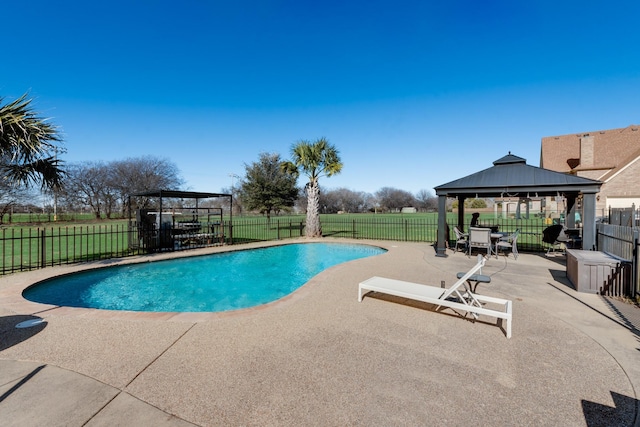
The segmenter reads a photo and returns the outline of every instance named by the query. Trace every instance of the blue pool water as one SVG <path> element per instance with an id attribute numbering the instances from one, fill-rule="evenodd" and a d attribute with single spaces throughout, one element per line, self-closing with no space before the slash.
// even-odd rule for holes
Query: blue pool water
<path id="1" fill-rule="evenodd" d="M 155 262 L 97 269 L 47 280 L 25 290 L 22 296 L 31 301 L 53 305 L 118 310 L 164 312 L 219 312 L 251 307 L 274 301 L 293 292 L 318 273 L 332 266 L 348 261 L 384 253 L 384 249 L 365 245 L 322 243 L 294 244 Z"/>

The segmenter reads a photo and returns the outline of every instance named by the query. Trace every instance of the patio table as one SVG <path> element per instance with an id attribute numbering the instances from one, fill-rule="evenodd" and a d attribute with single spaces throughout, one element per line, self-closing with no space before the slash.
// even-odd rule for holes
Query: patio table
<path id="1" fill-rule="evenodd" d="M 493 232 L 490 234 L 491 240 L 491 246 L 492 254 L 493 252 L 496 256 L 497 259 L 498 257 L 497 244 L 500 240 L 501 239 L 507 235 L 506 233 L 498 232 Z"/>

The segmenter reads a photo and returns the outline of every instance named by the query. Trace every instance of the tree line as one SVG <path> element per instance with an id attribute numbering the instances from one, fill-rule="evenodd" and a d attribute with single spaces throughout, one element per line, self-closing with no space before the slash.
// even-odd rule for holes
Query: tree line
<path id="1" fill-rule="evenodd" d="M 34 206 L 34 184 L 40 184 L 40 191 L 48 195 L 54 208 L 69 212 L 87 209 L 98 218 L 126 217 L 128 208 L 146 208 L 150 200 L 134 198 L 135 206 L 128 206 L 130 195 L 160 189 L 182 189 L 185 184 L 176 165 L 168 159 L 149 156 L 112 161 L 88 161 L 63 165 L 58 157 L 64 150 L 57 128 L 48 120 L 39 116 L 31 107 L 31 101 L 25 95 L 14 101 L 3 105 L 0 97 L 0 169 L 2 176 L 0 183 L 0 224 L 8 212 L 20 205 Z M 322 236 L 319 213 L 394 211 L 410 206 L 423 211 L 436 210 L 437 200 L 429 191 L 423 190 L 414 195 L 401 189 L 385 187 L 373 194 L 343 188 L 325 189 L 320 186 L 320 178 L 328 178 L 341 172 L 343 166 L 338 149 L 323 137 L 314 141 L 300 140 L 292 146 L 290 160 L 285 160 L 277 153 L 261 153 L 257 161 L 245 165 L 245 175 L 240 181 L 239 192 L 231 188 L 236 209 L 241 212 L 258 212 L 268 216 L 295 211 L 307 213 L 307 237 Z M 308 180 L 302 189 L 297 187 L 298 178 L 304 174 Z"/>
<path id="2" fill-rule="evenodd" d="M 33 187 L 11 185 L 5 179 L 0 185 L 0 220 L 14 208 L 25 207 L 30 211 L 44 209 L 50 212 L 55 209 L 59 212 L 90 212 L 98 219 L 102 218 L 127 217 L 128 199 L 131 194 L 159 189 L 168 189 L 181 188 L 184 184 L 177 166 L 169 160 L 152 156 L 145 156 L 105 162 L 101 161 L 90 161 L 67 164 L 64 168 L 64 176 L 59 186 L 41 189 L 48 198 L 47 206 L 38 206 L 33 203 L 36 191 Z M 135 208 L 142 207 L 149 203 L 148 199 L 134 198 Z"/>
<path id="3" fill-rule="evenodd" d="M 286 169 L 281 168 L 284 161 L 278 153 L 261 153 L 258 160 L 245 165 L 245 176 L 240 179 L 238 192 L 234 194 L 234 204 L 239 212 L 245 211 L 259 212 L 269 217 L 273 214 L 288 213 L 292 211 L 307 212 L 307 194 L 296 187 L 297 176 L 288 174 Z M 427 212 L 437 210 L 437 197 L 427 190 L 420 190 L 416 195 L 404 190 L 391 187 L 384 187 L 374 193 L 370 193 L 343 188 L 330 189 L 322 187 L 318 187 L 317 203 L 319 212 L 328 214 L 337 213 L 398 212 L 407 207 L 414 207 L 417 211 Z"/>

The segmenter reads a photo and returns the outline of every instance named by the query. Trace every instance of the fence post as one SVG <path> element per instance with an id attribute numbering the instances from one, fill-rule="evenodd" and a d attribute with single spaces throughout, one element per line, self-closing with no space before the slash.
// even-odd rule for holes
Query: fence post
<path id="1" fill-rule="evenodd" d="M 408 241 L 408 221 L 406 218 L 404 221 L 404 240 L 407 241 Z"/>
<path id="2" fill-rule="evenodd" d="M 41 262 L 41 268 L 45 268 L 46 266 L 46 237 L 46 233 L 45 228 L 41 230 L 40 240 L 40 244 Z"/>
<path id="3" fill-rule="evenodd" d="M 280 223 L 279 218 L 276 222 L 277 232 L 276 240 L 280 240 Z"/>
<path id="4" fill-rule="evenodd" d="M 356 239 L 356 221 L 354 218 L 352 221 L 352 238 L 355 239 Z"/>

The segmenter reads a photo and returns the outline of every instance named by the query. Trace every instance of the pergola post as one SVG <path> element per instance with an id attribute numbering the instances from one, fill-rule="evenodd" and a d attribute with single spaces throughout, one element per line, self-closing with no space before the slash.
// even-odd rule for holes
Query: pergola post
<path id="1" fill-rule="evenodd" d="M 159 218 L 157 234 L 156 243 L 158 250 L 162 250 L 162 245 L 165 239 L 164 238 L 164 233 L 162 227 L 162 223 L 163 203 L 162 190 L 159 190 Z"/>
<path id="2" fill-rule="evenodd" d="M 442 257 L 446 257 L 446 229 L 447 226 L 446 221 L 446 205 L 447 195 L 440 195 L 438 198 L 438 222 L 437 237 L 436 256 Z"/>
<path id="3" fill-rule="evenodd" d="M 233 200 L 233 194 L 229 195 L 230 204 L 229 221 L 229 243 L 233 245 L 233 204 L 232 206 Z"/>

